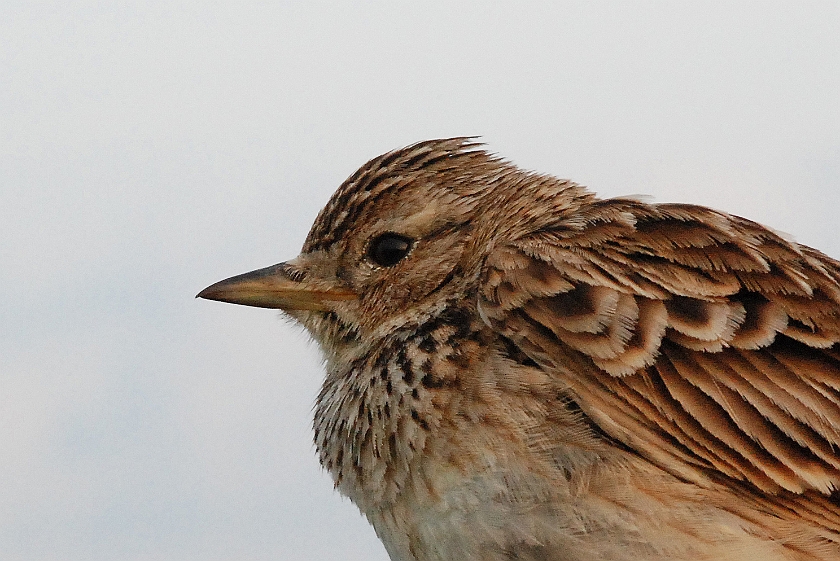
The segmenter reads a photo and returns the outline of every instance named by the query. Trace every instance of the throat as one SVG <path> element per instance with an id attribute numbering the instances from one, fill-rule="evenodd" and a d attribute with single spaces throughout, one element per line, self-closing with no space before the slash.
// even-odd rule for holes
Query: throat
<path id="1" fill-rule="evenodd" d="M 366 513 L 392 502 L 423 473 L 417 465 L 427 446 L 438 435 L 449 394 L 456 392 L 470 366 L 469 349 L 478 337 L 480 326 L 471 326 L 466 313 L 455 310 L 449 310 L 409 332 L 398 332 L 380 342 L 378 346 L 353 361 L 329 361 L 327 375 L 316 403 L 314 425 L 316 446 L 321 463 L 331 475 L 339 491 L 350 498 Z"/>

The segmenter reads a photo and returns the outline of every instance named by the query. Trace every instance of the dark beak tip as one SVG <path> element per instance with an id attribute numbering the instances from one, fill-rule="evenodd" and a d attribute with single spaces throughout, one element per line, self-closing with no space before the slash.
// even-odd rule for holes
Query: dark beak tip
<path id="1" fill-rule="evenodd" d="M 228 278 L 209 286 L 198 293 L 197 298 L 255 307 L 288 310 L 309 310 L 330 311 L 333 301 L 352 299 L 356 295 L 348 290 L 332 289 L 317 289 L 307 285 L 298 279 L 292 279 L 284 262 L 273 266 Z"/>
<path id="2" fill-rule="evenodd" d="M 200 291 L 195 297 L 197 300 L 198 298 L 205 299 L 212 299 L 211 288 L 215 285 L 212 285 Z"/>
<path id="3" fill-rule="evenodd" d="M 201 290 L 195 297 L 197 299 L 204 299 L 212 301 L 219 301 L 224 302 L 226 301 L 224 288 L 226 288 L 225 281 L 220 281 Z"/>

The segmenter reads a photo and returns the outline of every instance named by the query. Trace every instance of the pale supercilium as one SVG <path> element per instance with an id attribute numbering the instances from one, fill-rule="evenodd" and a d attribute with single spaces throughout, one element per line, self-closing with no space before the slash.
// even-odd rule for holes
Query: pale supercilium
<path id="1" fill-rule="evenodd" d="M 328 370 L 315 410 L 315 440 L 321 461 L 339 489 L 365 513 L 393 560 L 439 561 L 500 560 L 625 560 L 834 561 L 840 554 L 840 263 L 815 250 L 795 243 L 752 221 L 702 207 L 682 204 L 650 204 L 630 198 L 600 199 L 578 184 L 522 170 L 490 154 L 468 138 L 424 142 L 372 159 L 341 186 L 317 219 L 298 258 L 217 283 L 199 294 L 206 298 L 282 310 L 305 326 L 323 350 Z"/>

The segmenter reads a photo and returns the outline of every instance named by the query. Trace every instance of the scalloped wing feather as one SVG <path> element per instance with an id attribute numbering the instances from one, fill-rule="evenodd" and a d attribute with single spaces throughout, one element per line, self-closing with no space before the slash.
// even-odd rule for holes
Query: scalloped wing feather
<path id="1" fill-rule="evenodd" d="M 564 378 L 587 414 L 608 434 L 672 473 L 704 485 L 712 480 L 759 489 L 771 496 L 786 497 L 779 508 L 803 510 L 823 499 L 837 506 L 840 478 L 840 264 L 818 252 L 786 240 L 758 224 L 709 209 L 687 205 L 650 205 L 626 199 L 596 201 L 572 219 L 522 237 L 488 255 L 478 304 L 485 321 L 511 339 L 545 370 Z M 816 520 L 840 532 L 840 519 L 814 507 Z"/>

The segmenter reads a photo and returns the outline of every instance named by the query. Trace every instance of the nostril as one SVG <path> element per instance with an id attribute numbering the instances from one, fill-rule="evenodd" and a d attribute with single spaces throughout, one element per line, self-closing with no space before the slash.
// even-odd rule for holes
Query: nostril
<path id="1" fill-rule="evenodd" d="M 280 264 L 283 272 L 289 279 L 296 282 L 300 282 L 304 281 L 306 277 L 306 273 L 302 270 L 295 267 L 290 264 L 284 262 Z"/>

